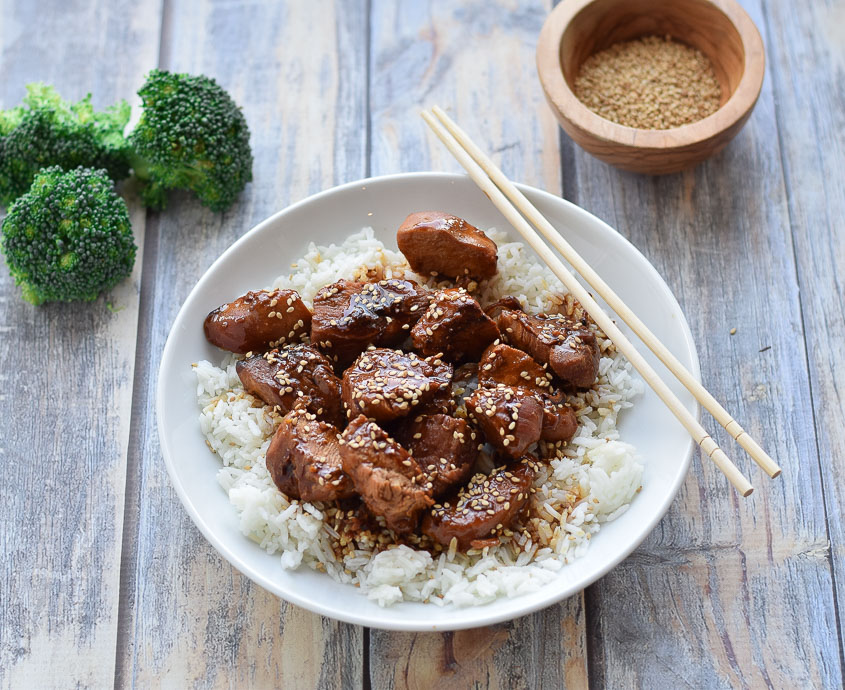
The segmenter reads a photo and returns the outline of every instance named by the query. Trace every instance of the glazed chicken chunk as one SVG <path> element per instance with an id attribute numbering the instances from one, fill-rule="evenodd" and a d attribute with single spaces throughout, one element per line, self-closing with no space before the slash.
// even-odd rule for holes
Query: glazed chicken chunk
<path id="1" fill-rule="evenodd" d="M 413 456 L 432 485 L 432 496 L 437 499 L 454 486 L 464 484 L 471 474 L 478 455 L 478 445 L 476 434 L 465 420 L 444 414 L 419 415 L 405 420 L 395 432 L 395 437 Z"/>
<path id="2" fill-rule="evenodd" d="M 383 517 L 388 527 L 398 533 L 407 533 L 416 530 L 422 512 L 433 504 L 431 486 L 414 458 L 398 443 L 388 436 L 387 432 L 363 415 L 354 418 L 344 431 L 341 440 L 341 454 L 343 471 L 350 477 L 356 491 L 373 514 Z"/>
<path id="3" fill-rule="evenodd" d="M 297 402 L 302 402 L 308 410 L 326 421 L 339 425 L 345 422 L 341 404 L 341 381 L 334 373 L 329 359 L 312 346 L 299 344 L 253 356 L 236 363 L 236 370 L 246 391 L 272 406 L 278 406 L 282 414 L 291 411 Z"/>
<path id="4" fill-rule="evenodd" d="M 466 359 L 477 359 L 488 345 L 499 337 L 499 331 L 495 322 L 486 315 L 477 301 L 462 288 L 448 288 L 435 293 L 427 310 L 411 330 L 411 336 L 414 347 L 426 356 L 441 353 L 447 360 L 456 362 Z"/>
<path id="5" fill-rule="evenodd" d="M 539 362 L 545 364 L 563 381 L 579 388 L 589 387 L 595 383 L 598 371 L 599 353 L 595 334 L 582 323 L 561 315 L 543 315 L 533 316 L 520 311 L 503 309 L 498 318 L 499 328 L 504 338 L 512 345 L 526 352 Z"/>
<path id="6" fill-rule="evenodd" d="M 453 279 L 466 277 L 478 280 L 490 278 L 497 273 L 497 245 L 482 231 L 458 217 L 438 211 L 427 211 L 409 214 L 397 231 L 397 245 L 415 272 L 424 275 L 438 275 Z"/>
<path id="7" fill-rule="evenodd" d="M 511 388 L 515 397 L 524 398 L 528 394 L 533 394 L 541 404 L 543 409 L 543 420 L 541 426 L 539 440 L 554 442 L 571 440 L 577 429 L 577 419 L 573 410 L 565 404 L 563 394 L 551 385 L 552 376 L 532 358 L 525 353 L 502 343 L 495 343 L 486 350 L 479 363 L 478 379 L 480 388 L 491 388 L 505 385 Z M 502 440 L 501 427 L 497 425 L 498 418 L 494 415 L 487 421 L 487 426 L 498 426 L 497 432 Z M 493 445 L 498 445 L 494 436 Z"/>
<path id="8" fill-rule="evenodd" d="M 350 419 L 362 414 L 379 422 L 385 422 L 409 415 L 419 406 L 430 401 L 443 389 L 448 389 L 452 373 L 451 367 L 435 358 L 422 359 L 414 353 L 405 353 L 400 350 L 378 348 L 365 351 L 343 374 L 342 389 L 343 402 Z"/>
<path id="9" fill-rule="evenodd" d="M 498 384 L 496 386 L 480 387 L 466 400 L 467 411 L 488 442 L 496 449 L 513 458 L 518 458 L 525 454 L 529 448 L 540 440 L 544 422 L 544 405 L 536 395 L 524 389 Z"/>
<path id="10" fill-rule="evenodd" d="M 428 305 L 428 291 L 411 280 L 390 279 L 369 283 L 341 280 L 322 288 L 315 297 L 311 334 L 311 342 L 327 352 L 331 358 L 341 366 L 346 366 L 370 345 L 381 346 L 397 346 L 407 338 L 410 329 L 423 314 Z"/>
<path id="11" fill-rule="evenodd" d="M 343 473 L 340 452 L 340 432 L 335 426 L 318 420 L 303 408 L 295 408 L 284 417 L 271 442 L 266 455 L 266 466 L 276 486 L 291 499 L 300 499 L 304 501 L 331 501 L 346 498 L 354 495 L 352 484 L 348 477 Z"/>
<path id="12" fill-rule="evenodd" d="M 498 468 L 489 475 L 477 474 L 472 478 L 467 486 L 452 494 L 425 514 L 421 527 L 423 532 L 436 542 L 447 548 L 455 538 L 459 550 L 486 545 L 480 542 L 496 538 L 512 526 L 515 520 L 528 502 L 535 475 L 534 460 L 530 456 L 519 462 Z"/>
<path id="13" fill-rule="evenodd" d="M 502 383 L 511 386 L 521 386 L 539 393 L 550 393 L 552 376 L 527 353 L 502 343 L 495 343 L 486 349 L 479 362 L 478 375 L 479 386 L 492 385 Z"/>
<path id="14" fill-rule="evenodd" d="M 299 342 L 309 333 L 311 326 L 311 312 L 294 289 L 250 292 L 235 300 L 221 306 L 209 313 L 204 322 L 204 330 L 207 340 L 217 347 L 240 354 L 265 351 L 284 344 Z"/>

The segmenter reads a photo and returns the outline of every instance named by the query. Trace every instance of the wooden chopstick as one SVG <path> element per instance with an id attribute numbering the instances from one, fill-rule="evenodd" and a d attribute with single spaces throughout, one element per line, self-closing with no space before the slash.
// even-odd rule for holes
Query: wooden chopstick
<path id="1" fill-rule="evenodd" d="M 440 107 L 434 105 L 433 112 L 481 168 L 552 245 L 620 317 L 660 360 L 746 451 L 752 458 L 771 478 L 781 475 L 781 468 L 665 346 L 548 221 L 515 186 L 492 161 Z"/>
<path id="2" fill-rule="evenodd" d="M 684 406 L 616 325 L 522 216 L 452 134 L 428 112 L 423 112 L 421 116 L 478 185 L 572 294 L 661 399 L 701 447 L 703 451 L 725 475 L 740 494 L 745 497 L 752 493 L 753 487 L 690 412 Z"/>

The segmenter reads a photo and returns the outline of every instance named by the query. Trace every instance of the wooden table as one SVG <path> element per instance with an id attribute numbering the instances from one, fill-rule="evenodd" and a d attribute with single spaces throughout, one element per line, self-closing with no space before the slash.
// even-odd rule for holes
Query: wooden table
<path id="1" fill-rule="evenodd" d="M 0 10 L 0 104 L 17 105 L 28 81 L 45 80 L 73 99 L 92 91 L 98 107 L 134 94 L 150 67 L 213 74 L 244 107 L 255 152 L 254 180 L 235 208 L 218 216 L 178 193 L 165 214 L 145 213 L 128 190 L 140 252 L 132 279 L 95 303 L 34 307 L 22 302 L 5 269 L 0 273 L 0 456 L 5 479 L 0 488 L 0 687 L 48 687 L 486 687 L 840 687 L 843 679 L 845 432 L 843 375 L 845 371 L 845 135 L 845 4 L 831 0 L 808 3 L 744 0 L 768 47 L 767 74 L 760 99 L 746 128 L 721 155 L 691 171 L 658 179 L 620 172 L 584 154 L 558 128 L 544 102 L 534 66 L 534 44 L 551 3 L 546 0 L 464 2 L 115 0 L 63 1 L 1 0 Z M 719 473 L 698 458 L 667 517 L 631 557 L 585 592 L 537 614 L 482 630 L 437 634 L 397 634 L 341 624 L 288 605 L 242 577 L 208 545 L 189 520 L 169 482 L 159 450 L 153 410 L 159 356 L 178 307 L 213 259 L 254 224 L 290 203 L 339 183 L 387 172 L 459 169 L 417 116 L 422 105 L 445 105 L 512 178 L 559 193 L 610 223 L 637 246 L 666 278 L 688 315 L 700 353 L 704 383 L 783 464 L 783 478 L 770 482 L 741 455 L 711 418 L 704 425 L 738 458 L 758 488 L 750 499 L 739 499 Z"/>

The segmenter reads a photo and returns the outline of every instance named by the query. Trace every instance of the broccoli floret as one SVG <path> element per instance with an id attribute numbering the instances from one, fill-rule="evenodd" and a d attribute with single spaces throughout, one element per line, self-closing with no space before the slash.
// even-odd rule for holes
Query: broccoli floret
<path id="1" fill-rule="evenodd" d="M 111 288 L 131 273 L 136 253 L 127 206 L 124 200 L 115 193 L 112 181 L 105 170 L 96 170 L 80 167 L 69 171 L 53 166 L 42 170 L 37 174 L 29 191 L 17 199 L 10 208 L 0 231 L 0 246 L 16 283 L 21 286 L 23 298 L 35 305 L 50 301 L 93 300 L 102 292 Z"/>
<path id="2" fill-rule="evenodd" d="M 252 155 L 249 143 L 249 130 L 243 114 L 227 92 L 211 78 L 153 70 L 138 93 L 144 103 L 140 121 L 129 137 L 136 157 L 133 161 L 136 176 L 147 183 L 140 195 L 147 206 L 162 210 L 166 204 L 168 189 L 178 188 L 192 190 L 203 204 L 215 211 L 223 211 L 230 207 L 244 187 L 252 178 Z"/>
<path id="3" fill-rule="evenodd" d="M 39 83 L 27 85 L 27 93 L 22 105 L 0 113 L 0 203 L 7 206 L 28 190 L 37 172 L 44 167 L 57 165 L 67 170 L 80 166 L 104 168 L 112 179 L 116 181 L 129 176 L 129 147 L 123 133 L 130 116 L 130 106 L 124 100 L 100 112 L 94 112 L 90 94 L 77 103 L 69 103 L 63 100 L 53 87 Z"/>

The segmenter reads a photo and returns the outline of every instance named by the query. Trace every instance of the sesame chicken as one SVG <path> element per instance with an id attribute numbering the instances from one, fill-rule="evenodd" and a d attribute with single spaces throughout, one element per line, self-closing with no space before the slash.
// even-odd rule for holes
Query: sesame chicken
<path id="1" fill-rule="evenodd" d="M 335 374 L 328 358 L 312 346 L 299 344 L 253 356 L 237 362 L 236 370 L 245 390 L 271 406 L 277 406 L 283 414 L 291 411 L 297 402 L 302 402 L 307 409 L 325 421 L 341 426 L 346 422 L 341 405 L 341 381 Z"/>
<path id="2" fill-rule="evenodd" d="M 540 440 L 544 421 L 544 407 L 542 401 L 534 394 L 521 388 L 514 388 L 501 383 L 495 386 L 479 387 L 466 401 L 467 411 L 488 442 L 497 450 L 512 458 L 518 458 L 525 454 L 529 448 Z"/>
<path id="3" fill-rule="evenodd" d="M 497 245 L 482 231 L 460 218 L 440 211 L 427 211 L 409 214 L 397 230 L 397 245 L 415 272 L 422 275 L 439 275 L 449 279 L 466 278 L 478 280 L 488 279 L 497 273 Z"/>
<path id="4" fill-rule="evenodd" d="M 562 314 L 552 315 L 530 315 L 520 311 L 504 309 L 498 316 L 498 325 L 502 335 L 509 344 L 526 352 L 539 362 L 548 365 L 552 372 L 564 382 L 580 388 L 590 387 L 597 379 L 599 357 L 598 346 L 594 332 L 587 327 L 586 319 L 576 320 Z"/>
<path id="5" fill-rule="evenodd" d="M 296 291 L 292 290 L 249 291 L 244 295 L 211 311 L 204 321 L 204 333 L 210 343 L 223 349 L 240 354 L 251 352 L 262 352 L 281 345 L 300 342 L 310 332 L 312 315 Z"/>
<path id="6" fill-rule="evenodd" d="M 499 331 L 494 321 L 485 314 L 480 305 L 464 288 L 448 288 L 435 293 L 427 310 L 411 330 L 411 338 L 415 349 L 426 355 L 441 353 L 449 361 L 457 362 L 467 359 L 477 359 L 488 345 L 499 337 Z"/>
<path id="7" fill-rule="evenodd" d="M 496 342 L 488 347 L 484 352 L 479 361 L 478 380 L 480 386 L 491 385 L 501 383 L 511 386 L 519 386 L 538 393 L 547 393 L 551 392 L 552 375 L 529 355 L 522 351 L 500 342 Z"/>
<path id="8" fill-rule="evenodd" d="M 429 303 L 428 291 L 411 280 L 390 279 L 369 283 L 340 280 L 321 289 L 314 298 L 314 312 L 311 327 L 311 340 L 314 345 L 325 351 L 340 368 L 345 367 L 369 346 L 397 346 L 407 338 L 410 329 L 423 314 Z"/>
<path id="9" fill-rule="evenodd" d="M 431 493 L 432 487 L 417 462 L 405 449 L 374 422 L 360 415 L 350 422 L 341 437 L 341 455 L 343 470 L 351 479 L 355 489 L 371 512 L 384 518 L 388 527 L 398 533 L 409 533 L 416 529 L 422 512 L 433 504 Z"/>
<path id="10" fill-rule="evenodd" d="M 422 471 L 432 483 L 432 496 L 437 499 L 455 485 L 463 484 L 469 477 L 478 456 L 478 443 L 476 433 L 465 420 L 442 414 L 430 414 L 407 418 L 395 430 L 395 437 L 413 456 L 420 466 Z"/>
<path id="11" fill-rule="evenodd" d="M 415 413 L 417 407 L 432 400 L 436 394 L 442 390 L 448 391 L 452 373 L 451 366 L 436 358 L 421 358 L 415 354 L 383 348 L 375 348 L 362 353 L 350 368 L 343 373 L 342 398 L 349 419 L 362 414 L 382 423 Z"/>
<path id="12" fill-rule="evenodd" d="M 515 397 L 523 400 L 530 396 L 535 397 L 542 407 L 542 423 L 537 440 L 542 440 L 554 442 L 571 440 L 577 429 L 577 419 L 574 411 L 564 403 L 564 395 L 552 385 L 552 376 L 547 370 L 547 366 L 541 366 L 528 354 L 504 344 L 497 342 L 490 346 L 483 355 L 479 363 L 478 381 L 481 388 L 509 387 Z M 498 425 L 496 415 L 483 421 L 482 428 Z M 496 446 L 502 438 L 499 428 L 493 434 L 491 443 Z M 535 407 L 530 402 L 527 409 L 520 408 L 520 414 L 524 417 Z M 530 426 L 531 435 L 526 440 L 533 438 L 534 427 Z M 516 444 L 516 448 L 522 448 L 522 444 Z M 527 432 L 530 427 L 523 427 Z"/>
<path id="13" fill-rule="evenodd" d="M 521 523 L 541 462 L 567 454 L 565 446 L 578 430 L 578 419 L 566 399 L 584 404 L 573 388 L 591 386 L 596 381 L 599 349 L 594 325 L 570 295 L 549 295 L 544 301 L 552 315 L 527 313 L 537 299 L 526 289 L 526 307 L 514 296 L 503 296 L 491 304 L 499 284 L 477 284 L 497 273 L 497 247 L 485 234 L 459 218 L 439 212 L 410 214 L 398 231 L 397 240 L 412 269 L 425 275 L 426 287 L 404 277 L 405 264 L 365 265 L 351 273 L 357 280 L 338 280 L 320 289 L 314 297 L 313 315 L 294 290 L 252 292 L 210 313 L 205 324 L 208 340 L 244 356 L 234 365 L 245 391 L 272 407 L 258 412 L 265 422 L 278 425 L 265 455 L 266 468 L 277 488 L 291 500 L 316 501 L 342 554 L 403 544 L 435 552 L 498 547 L 523 548 L 531 520 Z M 454 279 L 453 287 L 444 287 L 443 278 Z"/>
<path id="14" fill-rule="evenodd" d="M 460 488 L 445 498 L 424 515 L 421 528 L 425 535 L 447 548 L 455 538 L 459 550 L 466 550 L 486 538 L 499 536 L 511 527 L 528 501 L 535 474 L 535 460 L 528 455 L 519 462 L 497 468 L 490 475 L 476 474 L 465 487 Z"/>
<path id="15" fill-rule="evenodd" d="M 266 466 L 276 486 L 291 499 L 300 499 L 304 501 L 331 501 L 351 497 L 354 493 L 351 480 L 343 473 L 340 452 L 340 431 L 333 425 L 321 421 L 301 407 L 297 407 L 285 415 L 272 440 L 266 455 Z"/>

